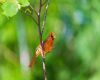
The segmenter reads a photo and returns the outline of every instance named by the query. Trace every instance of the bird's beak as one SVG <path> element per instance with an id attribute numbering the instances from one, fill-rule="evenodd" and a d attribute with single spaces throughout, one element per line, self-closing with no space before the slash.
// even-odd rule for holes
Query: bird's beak
<path id="1" fill-rule="evenodd" d="M 56 39 L 56 36 L 54 34 L 54 39 Z"/>

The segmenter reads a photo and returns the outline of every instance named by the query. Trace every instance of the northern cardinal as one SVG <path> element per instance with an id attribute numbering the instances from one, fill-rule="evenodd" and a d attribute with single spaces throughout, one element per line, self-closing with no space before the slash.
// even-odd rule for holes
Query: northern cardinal
<path id="1" fill-rule="evenodd" d="M 52 32 L 50 32 L 49 35 L 45 41 L 43 41 L 43 45 L 44 55 L 48 52 L 50 52 L 52 50 L 54 42 L 55 36 L 56 35 Z M 31 66 L 34 65 L 35 62 L 37 57 L 41 54 L 42 56 L 42 49 L 41 45 L 39 45 L 36 50 L 36 53 L 31 62 L 29 65 L 29 67 L 33 67 Z"/>

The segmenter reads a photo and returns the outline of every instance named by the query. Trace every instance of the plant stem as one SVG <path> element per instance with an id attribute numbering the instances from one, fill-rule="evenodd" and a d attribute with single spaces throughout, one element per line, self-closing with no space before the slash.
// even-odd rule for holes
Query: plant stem
<path id="1" fill-rule="evenodd" d="M 45 13 L 44 14 L 44 18 L 42 26 L 42 31 L 41 31 L 43 35 L 44 30 L 44 26 L 45 26 L 47 13 L 48 9 L 48 4 L 49 6 L 50 1 L 48 0 L 48 3 L 47 0 L 43 3 L 43 5 L 46 4 L 46 3 L 47 1 L 46 9 Z"/>
<path id="2" fill-rule="evenodd" d="M 47 80 L 47 76 L 45 63 L 45 58 L 43 46 L 42 34 L 40 22 L 40 18 L 41 14 L 40 16 L 41 12 L 42 4 L 42 0 L 40 0 L 40 5 L 38 13 L 38 29 L 40 40 L 40 44 L 42 48 L 42 60 L 43 70 L 44 76 L 44 80 Z"/>

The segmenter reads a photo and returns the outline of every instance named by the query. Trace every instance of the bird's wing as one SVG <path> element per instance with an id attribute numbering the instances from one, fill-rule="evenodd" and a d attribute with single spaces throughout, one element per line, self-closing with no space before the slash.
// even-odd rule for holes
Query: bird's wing
<path id="1" fill-rule="evenodd" d="M 36 49 L 36 57 L 42 53 L 42 48 L 40 44 Z"/>

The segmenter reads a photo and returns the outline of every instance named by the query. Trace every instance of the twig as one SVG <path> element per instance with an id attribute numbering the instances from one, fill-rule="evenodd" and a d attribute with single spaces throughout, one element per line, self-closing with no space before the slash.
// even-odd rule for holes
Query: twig
<path id="1" fill-rule="evenodd" d="M 37 11 L 33 8 L 31 4 L 29 6 L 33 11 L 33 13 L 34 11 L 37 16 L 38 16 L 38 15 Z"/>
<path id="2" fill-rule="evenodd" d="M 35 19 L 31 14 L 28 14 L 33 20 L 38 26 L 38 23 Z"/>
<path id="3" fill-rule="evenodd" d="M 50 0 L 48 0 L 47 4 L 46 6 L 46 10 L 44 14 L 44 18 L 42 26 L 42 35 L 44 31 L 44 27 L 46 22 L 46 18 L 48 10 L 48 6 L 50 2 Z M 46 3 L 47 0 L 45 1 Z"/>
<path id="4" fill-rule="evenodd" d="M 29 8 L 28 8 L 25 10 L 25 13 L 27 13 L 27 15 L 29 15 L 38 26 L 38 22 L 35 20 L 35 18 L 32 16 L 32 11 L 34 11 L 36 14 L 37 15 L 37 13 L 35 9 L 33 9 L 33 7 L 31 5 L 29 5 Z M 31 10 L 33 10 L 31 11 Z M 30 9 L 31 8 L 31 9 Z M 28 12 L 28 13 L 27 12 Z"/>
<path id="5" fill-rule="evenodd" d="M 34 18 L 32 15 L 30 15 L 34 22 L 38 25 L 38 23 Z"/>

